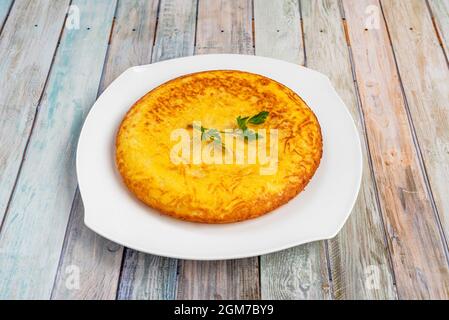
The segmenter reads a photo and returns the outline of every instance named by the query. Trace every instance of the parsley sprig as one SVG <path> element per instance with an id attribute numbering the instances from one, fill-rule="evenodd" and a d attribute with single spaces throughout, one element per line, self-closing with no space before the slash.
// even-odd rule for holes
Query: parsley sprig
<path id="1" fill-rule="evenodd" d="M 254 131 L 248 128 L 248 124 L 259 125 L 264 123 L 269 115 L 269 111 L 263 111 L 253 116 L 245 116 L 247 117 L 237 116 L 236 120 L 238 128 L 242 130 L 242 134 L 243 138 L 249 141 L 256 140 L 263 137 Z M 201 137 L 202 141 L 212 141 L 215 143 L 224 147 L 221 137 L 220 132 L 225 134 L 229 132 L 220 131 L 216 129 L 212 128 L 207 128 L 202 126 L 198 127 L 194 126 L 194 129 L 201 130 Z"/>
<path id="2" fill-rule="evenodd" d="M 254 140 L 261 138 L 258 133 L 250 129 L 248 129 L 248 124 L 252 124 L 256 125 L 263 124 L 266 120 L 269 114 L 269 112 L 267 111 L 263 111 L 251 117 L 248 117 L 250 116 L 244 117 L 238 116 L 236 119 L 238 127 L 242 130 L 243 134 L 243 137 L 249 141 Z"/>

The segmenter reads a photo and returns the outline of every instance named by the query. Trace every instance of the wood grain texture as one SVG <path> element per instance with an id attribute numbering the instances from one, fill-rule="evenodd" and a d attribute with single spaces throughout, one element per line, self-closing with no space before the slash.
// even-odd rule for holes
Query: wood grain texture
<path id="1" fill-rule="evenodd" d="M 299 64 L 304 65 L 304 53 L 303 38 L 301 28 L 301 20 L 299 0 L 284 0 L 280 1 L 260 0 L 254 0 L 255 45 L 255 53 L 259 56 L 266 56 Z"/>
<path id="2" fill-rule="evenodd" d="M 436 219 L 425 183 L 425 179 L 419 164 L 419 158 L 413 140 L 391 46 L 378 1 L 372 0 L 344 0 L 343 2 L 358 84 L 367 130 L 368 139 L 383 218 L 387 232 L 387 238 L 392 258 L 399 298 L 449 298 L 449 272 L 442 239 L 439 233 Z M 366 25 L 368 18 L 379 23 Z"/>
<path id="3" fill-rule="evenodd" d="M 159 11 L 159 17 L 155 43 L 153 50 L 153 57 L 152 61 L 156 62 L 180 57 L 193 55 L 194 51 L 197 8 L 197 0 L 161 0 Z"/>
<path id="4" fill-rule="evenodd" d="M 116 297 L 123 253 L 123 248 L 105 239 L 88 229 L 83 222 L 83 209 L 80 197 L 75 197 L 72 215 L 68 226 L 64 248 L 60 263 L 60 272 L 56 280 L 53 295 L 54 299 L 112 299 Z M 111 41 L 103 74 L 102 83 L 100 87 L 100 93 L 118 76 L 129 67 L 148 63 L 150 62 L 156 22 L 157 8 L 157 0 L 150 1 L 120 0 L 118 4 L 115 22 L 111 37 Z M 68 290 L 66 283 L 72 279 L 72 274 L 64 271 L 72 271 L 71 266 L 78 266 L 80 273 L 80 285 L 78 290 Z"/>
<path id="5" fill-rule="evenodd" d="M 71 207 L 77 184 L 75 168 L 75 149 L 83 120 L 88 110 L 95 100 L 99 84 L 116 2 L 107 0 L 96 1 L 93 6 L 88 0 L 76 0 L 72 3 L 84 12 L 80 30 L 65 28 L 61 39 L 61 43 L 41 102 L 16 185 L 5 220 L 0 238 L 0 248 L 9 255 L 4 259 L 0 259 L 0 292 L 8 296 L 19 298 L 49 298 L 55 277 Z M 24 288 L 15 292 L 16 287 Z"/>
<path id="6" fill-rule="evenodd" d="M 74 204 L 70 215 L 70 219 L 60 263 L 52 294 L 52 299 L 72 299 L 76 300 L 87 299 L 97 300 L 98 299 L 115 299 L 120 268 L 122 259 L 123 247 L 100 236 L 86 228 L 83 221 L 83 217 L 84 207 L 78 190 L 72 203 Z"/>
<path id="7" fill-rule="evenodd" d="M 1 33 L 3 26 L 3 25 L 5 21 L 13 3 L 13 0 L 3 0 L 1 1 L 0 2 L 0 33 Z"/>
<path id="8" fill-rule="evenodd" d="M 428 3 L 434 18 L 435 24 L 437 28 L 439 36 L 441 37 L 441 41 L 446 55 L 446 59 L 449 59 L 449 0 L 428 0 Z"/>
<path id="9" fill-rule="evenodd" d="M 21 163 L 22 157 L 35 115 L 37 106 L 43 90 L 51 64 L 53 56 L 63 24 L 69 0 L 60 0 L 52 2 L 41 0 L 31 1 L 17 0 L 11 9 L 9 17 L 4 26 L 0 38 L 0 175 L 0 222 L 2 221 Z"/>
<path id="10" fill-rule="evenodd" d="M 231 53 L 254 54 L 252 31 L 252 4 L 251 0 L 241 0 L 231 1 L 219 0 L 215 1 L 199 0 L 196 40 L 196 54 Z"/>
<path id="11" fill-rule="evenodd" d="M 389 256 L 381 214 L 376 201 L 376 192 L 369 160 L 369 153 L 365 139 L 363 120 L 359 111 L 357 97 L 352 74 L 350 56 L 346 41 L 344 27 L 340 11 L 339 2 L 335 0 L 302 0 L 301 5 L 304 27 L 304 34 L 308 67 L 320 71 L 327 75 L 349 109 L 358 129 L 362 144 L 363 158 L 363 177 L 358 199 L 348 220 L 343 228 L 335 238 L 328 241 L 330 264 L 332 275 L 333 293 L 334 299 L 395 299 L 396 295 L 393 281 L 394 277 L 389 260 Z M 372 277 L 374 282 L 370 281 Z"/>
<path id="12" fill-rule="evenodd" d="M 424 161 L 433 195 L 445 235 L 449 238 L 449 181 L 449 71 L 444 54 L 441 48 L 424 0 L 413 0 L 405 2 L 381 1 L 390 34 L 407 100 L 408 106 Z"/>
<path id="13" fill-rule="evenodd" d="M 331 295 L 324 242 L 315 242 L 272 254 L 260 256 L 261 295 L 262 299 L 329 299 Z M 304 52 L 299 1 L 293 1 L 287 0 L 279 1 L 255 0 L 254 5 L 255 33 L 255 48 L 256 54 L 285 60 L 293 63 L 304 64 Z"/>
<path id="14" fill-rule="evenodd" d="M 177 260 L 141 253 L 130 249 L 126 249 L 122 271 L 118 296 L 119 299 L 174 299 L 176 295 L 177 267 Z M 195 31 L 197 4 L 197 0 L 161 0 L 159 7 L 159 13 L 155 44 L 153 50 L 153 54 L 152 63 L 168 59 L 190 55 L 194 54 Z"/>
<path id="15" fill-rule="evenodd" d="M 261 256 L 260 262 L 261 276 L 261 299 L 267 299 L 294 300 L 322 300 L 331 298 L 331 288 L 328 272 L 325 243 L 322 241 L 302 245 L 268 255 Z"/>
<path id="16" fill-rule="evenodd" d="M 246 258 L 248 259 L 209 261 L 179 260 L 180 267 L 178 281 L 178 299 L 207 299 L 218 300 L 241 299 L 260 299 L 259 284 L 259 270 L 257 258 Z"/>
<path id="17" fill-rule="evenodd" d="M 179 261 L 178 293 L 177 299 L 256 299 L 260 298 L 258 259 L 254 258 L 220 261 L 199 261 L 183 260 Z M 252 6 L 249 0 L 228 1 L 224 0 L 211 1 L 205 0 L 199 0 L 198 11 L 197 31 L 196 35 L 197 43 L 196 53 L 200 54 L 211 53 L 240 53 L 253 54 L 252 37 Z"/>

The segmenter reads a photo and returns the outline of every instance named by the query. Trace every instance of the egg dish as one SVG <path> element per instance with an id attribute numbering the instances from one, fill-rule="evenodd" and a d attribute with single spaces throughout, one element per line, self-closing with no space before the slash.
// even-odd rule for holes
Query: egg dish
<path id="1" fill-rule="evenodd" d="M 318 168 L 322 154 L 322 137 L 319 122 L 313 112 L 297 94 L 285 86 L 265 76 L 234 70 L 214 70 L 185 75 L 169 81 L 150 91 L 133 105 L 120 124 L 116 138 L 116 165 L 124 183 L 134 196 L 147 205 L 173 217 L 193 222 L 212 223 L 227 223 L 245 220 L 261 216 L 288 202 L 305 188 Z"/>

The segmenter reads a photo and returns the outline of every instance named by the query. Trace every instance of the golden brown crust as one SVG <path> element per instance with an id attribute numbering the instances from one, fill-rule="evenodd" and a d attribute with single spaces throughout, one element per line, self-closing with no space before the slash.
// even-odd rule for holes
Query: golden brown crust
<path id="1" fill-rule="evenodd" d="M 229 70 L 215 70 L 186 75 L 169 81 L 152 90 L 134 104 L 123 119 L 116 137 L 116 164 L 125 184 L 138 199 L 165 214 L 184 220 L 207 223 L 227 223 L 255 218 L 271 211 L 286 203 L 302 191 L 309 182 L 319 165 L 322 155 L 322 140 L 321 131 L 317 118 L 301 98 L 287 87 L 271 79 L 251 73 Z M 175 166 L 169 161 L 168 154 L 174 142 L 170 142 L 170 131 L 179 128 L 186 128 L 194 120 L 200 120 L 206 128 L 226 129 L 235 122 L 235 117 L 255 114 L 263 110 L 269 111 L 270 115 L 263 127 L 267 129 L 277 129 L 281 132 L 279 144 L 279 162 L 276 174 L 262 177 L 259 172 L 261 165 L 201 165 L 183 164 Z"/>

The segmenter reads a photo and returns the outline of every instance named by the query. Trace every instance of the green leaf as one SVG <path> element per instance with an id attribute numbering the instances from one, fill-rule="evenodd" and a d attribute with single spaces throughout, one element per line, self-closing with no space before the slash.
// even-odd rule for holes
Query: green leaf
<path id="1" fill-rule="evenodd" d="M 245 117 L 243 118 L 240 116 L 239 116 L 236 118 L 238 126 L 241 130 L 245 131 L 247 128 L 247 121 L 249 117 Z"/>
<path id="2" fill-rule="evenodd" d="M 249 123 L 259 125 L 257 124 L 261 124 L 265 122 L 269 114 L 269 112 L 267 111 L 263 111 L 253 116 L 248 120 Z"/>

